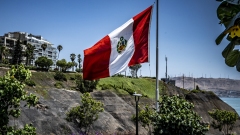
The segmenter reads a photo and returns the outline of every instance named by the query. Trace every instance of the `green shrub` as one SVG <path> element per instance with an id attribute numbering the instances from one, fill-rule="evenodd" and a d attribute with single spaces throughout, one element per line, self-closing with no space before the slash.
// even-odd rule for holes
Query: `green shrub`
<path id="1" fill-rule="evenodd" d="M 63 82 L 56 82 L 54 85 L 55 87 L 61 89 L 59 88 L 64 88 L 63 84 L 61 83 Z"/>
<path id="2" fill-rule="evenodd" d="M 81 71 L 82 73 L 82 70 L 78 68 L 77 67 L 75 71 L 80 73 Z"/>
<path id="3" fill-rule="evenodd" d="M 207 92 L 211 95 L 215 95 L 215 93 L 211 91 L 209 91 Z"/>
<path id="4" fill-rule="evenodd" d="M 191 90 L 192 93 L 200 93 L 202 91 L 198 90 Z"/>
<path id="5" fill-rule="evenodd" d="M 100 84 L 101 90 L 107 90 L 112 88 L 113 87 L 109 84 L 102 84 L 101 86 Z"/>
<path id="6" fill-rule="evenodd" d="M 72 86 L 71 85 L 70 90 L 76 90 L 76 86 Z"/>
<path id="7" fill-rule="evenodd" d="M 88 92 L 92 92 L 95 88 L 96 90 L 97 83 L 98 85 L 99 80 L 94 80 L 92 81 L 88 80 L 84 80 L 80 74 L 76 74 L 75 76 L 76 80 L 75 79 L 76 84 L 76 88 L 81 92 L 83 93 Z"/>
<path id="8" fill-rule="evenodd" d="M 0 67 L 4 67 L 11 68 L 11 65 L 2 63 L 1 62 Z"/>
<path id="9" fill-rule="evenodd" d="M 130 88 L 122 88 L 130 94 L 130 95 L 134 94 L 135 90 L 134 90 Z"/>
<path id="10" fill-rule="evenodd" d="M 193 103 L 191 103 L 180 97 L 176 96 L 170 96 L 172 97 L 166 96 L 161 96 L 162 99 L 159 105 L 160 109 L 155 115 L 152 115 L 152 119 L 154 131 L 154 135 L 203 135 L 208 131 L 208 127 L 206 124 L 202 123 L 201 117 L 191 109 L 195 108 L 194 107 Z"/>
<path id="11" fill-rule="evenodd" d="M 191 90 L 192 93 L 206 93 L 206 91 L 204 90 Z"/>
<path id="12" fill-rule="evenodd" d="M 26 85 L 31 86 L 36 86 L 35 82 L 31 80 L 26 80 L 25 83 Z"/>
<path id="13" fill-rule="evenodd" d="M 111 77 L 124 77 L 126 75 L 116 74 Z"/>
<path id="14" fill-rule="evenodd" d="M 213 119 L 212 124 L 211 122 L 211 126 L 215 129 L 219 129 L 219 131 L 220 131 L 227 135 L 231 134 L 231 132 L 238 118 L 238 114 L 236 112 L 224 110 L 220 110 L 216 109 L 217 110 L 210 111 L 208 112 L 209 114 Z"/>
<path id="15" fill-rule="evenodd" d="M 148 99 L 148 95 L 146 94 L 142 94 L 143 97 L 147 97 Z"/>
<path id="16" fill-rule="evenodd" d="M 70 77 L 70 80 L 75 80 L 75 77 Z"/>
<path id="17" fill-rule="evenodd" d="M 9 64 L 9 60 L 8 59 L 4 59 L 3 58 L 2 63 L 7 64 Z"/>
<path id="18" fill-rule="evenodd" d="M 55 72 L 54 78 L 59 81 L 67 81 L 67 79 L 64 73 L 62 72 L 56 71 L 58 72 Z"/>
<path id="19" fill-rule="evenodd" d="M 66 114 L 67 118 L 65 119 L 70 122 L 73 122 L 78 125 L 79 129 L 85 134 L 88 134 L 89 130 L 91 126 L 98 118 L 100 113 L 104 111 L 104 104 L 99 101 L 94 100 L 90 94 L 88 93 L 84 93 L 81 97 L 81 105 L 71 108 Z"/>
<path id="20" fill-rule="evenodd" d="M 26 66 L 27 69 L 32 70 L 36 70 L 39 69 L 35 66 Z"/>
<path id="21" fill-rule="evenodd" d="M 197 84 L 196 86 L 196 90 L 200 90 L 199 86 Z"/>
<path id="22" fill-rule="evenodd" d="M 191 92 L 191 91 L 184 89 L 180 88 L 181 91 L 185 94 L 187 94 Z"/>

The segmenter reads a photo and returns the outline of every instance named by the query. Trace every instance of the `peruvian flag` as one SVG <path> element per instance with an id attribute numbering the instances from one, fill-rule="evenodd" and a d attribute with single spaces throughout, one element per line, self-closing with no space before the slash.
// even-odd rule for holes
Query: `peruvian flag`
<path id="1" fill-rule="evenodd" d="M 132 18 L 124 24 L 103 38 L 90 48 L 84 50 L 83 73 L 83 79 L 88 80 L 93 80 L 108 77 L 121 72 L 125 71 L 129 66 L 142 63 L 149 61 L 149 33 L 151 16 L 152 10 L 152 5 L 146 9 Z"/>

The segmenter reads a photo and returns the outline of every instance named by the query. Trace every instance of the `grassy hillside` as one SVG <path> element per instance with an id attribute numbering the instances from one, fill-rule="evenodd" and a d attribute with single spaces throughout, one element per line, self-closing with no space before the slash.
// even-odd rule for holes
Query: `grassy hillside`
<path id="1" fill-rule="evenodd" d="M 118 94 L 123 95 L 127 95 L 131 94 L 136 91 L 136 92 L 141 94 L 146 97 L 148 97 L 152 99 L 155 99 L 155 90 L 156 84 L 155 79 L 147 78 L 135 78 L 115 77 L 107 77 L 109 78 L 104 78 L 99 80 L 99 82 L 97 86 L 97 90 L 105 90 L 107 89 L 115 92 Z M 40 92 L 44 97 L 44 91 L 47 89 L 51 88 L 56 87 L 55 83 L 61 83 L 63 88 L 75 90 L 76 88 L 75 80 L 73 79 L 77 73 L 63 73 L 67 76 L 67 81 L 64 81 L 60 82 L 54 79 L 54 76 L 55 72 L 32 72 L 32 76 L 31 80 L 33 80 L 36 84 L 35 88 L 33 89 L 38 93 Z M 161 92 L 162 88 L 161 81 L 159 85 L 159 89 Z M 31 90 L 34 88 L 27 86 L 26 85 L 26 89 Z"/>
<path id="2" fill-rule="evenodd" d="M 132 92 L 136 92 L 148 97 L 152 99 L 156 98 L 155 97 L 155 90 L 156 84 L 155 79 L 147 78 L 135 78 L 117 77 L 110 77 L 106 78 L 100 79 L 97 89 L 99 90 L 106 89 L 111 89 L 119 94 L 126 94 L 130 93 L 128 91 Z M 161 81 L 159 85 L 159 90 L 161 91 L 162 89 Z M 104 88 L 105 87 L 107 88 Z"/>
<path id="3" fill-rule="evenodd" d="M 99 82 L 97 86 L 97 90 L 109 90 L 113 91 L 118 94 L 123 95 L 127 95 L 131 94 L 136 91 L 136 92 L 141 94 L 146 97 L 148 97 L 152 99 L 155 99 L 155 90 L 156 84 L 155 79 L 149 78 L 137 78 L 117 77 L 107 77 L 109 78 L 104 78 L 99 80 Z M 75 90 L 76 88 L 75 80 L 74 79 L 76 74 L 79 74 L 77 73 L 63 73 L 66 75 L 67 81 L 61 81 L 61 82 L 54 79 L 55 72 L 40 72 L 32 71 L 32 75 L 31 80 L 37 85 L 33 87 L 26 85 L 25 89 L 31 91 L 35 92 L 45 97 L 47 97 L 47 91 L 51 88 L 55 88 L 57 83 L 62 85 L 58 88 L 61 88 L 70 89 Z M 0 70 L 0 74 L 3 75 L 10 69 L 1 68 Z M 160 80 L 159 83 L 159 88 L 161 94 L 162 88 L 162 84 Z"/>

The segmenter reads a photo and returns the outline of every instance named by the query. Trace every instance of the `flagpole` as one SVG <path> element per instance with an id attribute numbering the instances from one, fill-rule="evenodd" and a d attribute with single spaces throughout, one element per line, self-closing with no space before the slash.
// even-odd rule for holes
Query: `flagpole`
<path id="1" fill-rule="evenodd" d="M 156 0 L 156 111 L 159 111 L 159 86 L 158 71 L 158 54 L 159 56 L 158 51 L 158 0 Z"/>

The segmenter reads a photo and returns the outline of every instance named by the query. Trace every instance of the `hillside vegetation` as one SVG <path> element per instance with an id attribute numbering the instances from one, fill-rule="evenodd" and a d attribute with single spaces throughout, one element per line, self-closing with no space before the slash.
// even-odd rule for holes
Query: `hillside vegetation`
<path id="1" fill-rule="evenodd" d="M 55 72 L 42 72 L 32 71 L 32 76 L 31 80 L 35 83 L 34 87 L 26 85 L 25 89 L 30 92 L 36 93 L 40 98 L 38 106 L 30 109 L 22 106 L 22 115 L 17 119 L 10 119 L 10 125 L 15 125 L 19 127 L 23 126 L 26 123 L 32 123 L 37 130 L 37 134 L 70 134 L 78 132 L 78 128 L 72 123 L 70 123 L 65 120 L 67 111 L 80 103 L 80 97 L 81 93 L 76 89 L 75 75 L 80 73 L 64 73 L 66 77 L 66 81 L 58 81 L 54 79 Z M 104 105 L 104 112 L 100 114 L 99 119 L 94 123 L 93 127 L 94 131 L 104 131 L 108 134 L 117 132 L 122 133 L 127 132 L 134 133 L 135 129 L 135 124 L 131 119 L 135 112 L 135 100 L 131 93 L 136 92 L 142 94 L 143 96 L 140 100 L 140 106 L 150 104 L 153 106 L 155 102 L 155 78 L 140 78 L 110 77 L 108 78 L 100 79 L 97 86 L 97 89 L 90 93 L 94 99 L 101 101 Z M 210 123 L 212 119 L 208 114 L 209 110 L 216 109 L 230 110 L 233 111 L 235 110 L 222 101 L 217 96 L 210 92 L 202 91 L 197 91 L 193 92 L 176 87 L 172 85 L 168 85 L 160 81 L 159 80 L 160 94 L 175 95 L 179 95 L 183 97 L 194 104 L 194 111 L 198 113 L 201 116 L 204 123 Z M 234 130 L 237 134 L 240 133 L 240 121 L 238 120 L 234 128 Z M 219 132 L 211 128 L 207 135 L 219 134 Z M 139 129 L 140 133 L 145 134 L 148 132 L 140 125 Z M 8 69 L 0 69 L 0 75 L 4 75 Z"/>
<path id="2" fill-rule="evenodd" d="M 97 87 L 97 90 L 110 90 L 116 93 L 116 94 L 124 96 L 125 95 L 131 95 L 135 92 L 142 94 L 145 97 L 155 100 L 155 90 L 156 84 L 155 79 L 149 78 L 137 78 L 117 77 L 107 77 L 109 78 L 104 78 L 99 80 Z M 76 90 L 75 75 L 80 73 L 63 73 L 66 75 L 67 81 L 61 81 L 61 82 L 54 79 L 54 76 L 55 72 L 32 72 L 32 76 L 31 80 L 35 82 L 36 84 L 35 88 L 33 89 L 36 91 L 45 90 L 54 87 L 56 87 L 55 83 L 61 83 L 63 88 L 72 90 Z M 163 85 L 161 81 L 159 81 L 159 86 L 160 94 L 163 90 L 162 85 Z M 28 86 L 26 88 L 27 90 L 31 90 L 33 88 Z"/>
<path id="3" fill-rule="evenodd" d="M 119 77 L 115 76 L 117 77 L 111 77 L 100 79 L 97 86 L 97 90 L 110 90 L 120 95 L 131 95 L 135 92 L 142 94 L 145 97 L 155 100 L 155 95 L 156 83 L 155 79 L 151 78 L 135 78 L 123 77 Z M 71 73 L 73 72 L 68 73 L 64 73 L 67 79 L 67 81 L 58 81 L 54 78 L 55 72 L 50 72 L 32 71 L 32 75 L 31 79 L 35 84 L 35 86 L 33 87 L 26 85 L 25 89 L 28 90 L 37 92 L 42 93 L 40 91 L 55 87 L 56 88 L 62 88 L 72 90 L 76 90 L 75 75 L 80 74 L 78 73 Z M 160 81 L 159 82 L 159 91 L 161 95 L 165 89 L 161 86 L 165 85 Z M 0 69 L 0 74 L 1 76 L 5 74 L 9 69 L 3 68 Z M 61 84 L 61 86 L 57 87 L 56 84 Z"/>
<path id="4" fill-rule="evenodd" d="M 108 78 L 100 79 L 97 89 L 99 90 L 110 89 L 118 93 L 119 94 L 133 94 L 134 92 L 142 94 L 145 97 L 149 97 L 147 98 L 154 99 L 155 97 L 155 90 L 156 84 L 155 79 L 149 78 L 136 78 L 118 77 L 110 77 Z M 162 84 L 159 80 L 159 87 L 161 93 L 162 88 Z"/>

